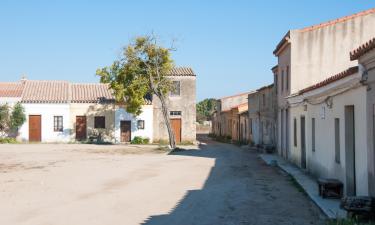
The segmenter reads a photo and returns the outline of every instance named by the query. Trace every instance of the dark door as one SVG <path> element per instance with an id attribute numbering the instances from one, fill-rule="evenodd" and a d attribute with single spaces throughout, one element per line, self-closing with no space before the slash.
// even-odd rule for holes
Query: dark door
<path id="1" fill-rule="evenodd" d="M 29 141 L 32 142 L 40 142 L 41 140 L 41 115 L 29 115 Z"/>
<path id="2" fill-rule="evenodd" d="M 174 133 L 176 139 L 176 143 L 180 143 L 181 141 L 181 119 L 171 119 L 171 126 Z"/>
<path id="3" fill-rule="evenodd" d="M 345 106 L 345 152 L 346 166 L 345 164 L 346 170 L 346 191 L 348 196 L 355 196 L 356 194 L 356 175 L 355 168 L 356 170 L 355 161 L 355 129 L 354 110 L 354 106 Z"/>
<path id="4" fill-rule="evenodd" d="M 87 123 L 86 116 L 76 116 L 76 140 L 80 141 L 82 140 L 86 140 L 87 136 Z"/>
<path id="5" fill-rule="evenodd" d="M 305 169 L 306 169 L 306 144 L 305 127 L 305 117 L 301 117 L 301 167 Z"/>
<path id="6" fill-rule="evenodd" d="M 122 121 L 120 122 L 121 138 L 121 142 L 130 142 L 131 140 L 131 121 Z"/>

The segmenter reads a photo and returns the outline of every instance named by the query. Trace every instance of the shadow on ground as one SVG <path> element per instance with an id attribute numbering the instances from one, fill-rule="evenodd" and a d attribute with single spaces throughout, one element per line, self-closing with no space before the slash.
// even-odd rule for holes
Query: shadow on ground
<path id="1" fill-rule="evenodd" d="M 148 218 L 143 224 L 152 225 L 161 225 L 174 224 L 178 225 L 189 224 L 260 224 L 265 225 L 270 224 L 321 224 L 321 217 L 319 213 L 308 200 L 291 185 L 287 177 L 280 174 L 260 161 L 255 154 L 248 150 L 244 150 L 227 144 L 223 144 L 211 141 L 203 137 L 206 144 L 201 144 L 198 150 L 194 149 L 175 152 L 170 154 L 184 156 L 215 158 L 215 166 L 212 168 L 203 188 L 199 190 L 189 190 L 173 209 L 168 214 L 162 215 L 154 215 Z M 281 178 L 281 181 L 275 182 L 275 178 Z M 295 204 L 288 202 L 297 199 Z M 291 215 L 297 215 L 291 219 Z M 291 193 L 285 194 L 286 190 Z"/>

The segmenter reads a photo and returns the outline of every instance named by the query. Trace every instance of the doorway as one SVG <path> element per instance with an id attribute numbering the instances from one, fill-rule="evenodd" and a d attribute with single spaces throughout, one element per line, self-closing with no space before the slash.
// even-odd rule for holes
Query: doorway
<path id="1" fill-rule="evenodd" d="M 81 141 L 86 140 L 87 134 L 87 123 L 86 116 L 76 116 L 76 140 Z"/>
<path id="2" fill-rule="evenodd" d="M 305 126 L 305 117 L 303 116 L 301 116 L 301 167 L 304 169 L 306 169 L 306 143 Z"/>
<path id="3" fill-rule="evenodd" d="M 355 196 L 356 194 L 356 175 L 355 168 L 356 170 L 355 159 L 355 129 L 354 110 L 354 106 L 352 105 L 350 106 L 345 106 L 345 150 L 346 172 L 346 194 L 349 196 Z"/>
<path id="4" fill-rule="evenodd" d="M 41 115 L 29 115 L 29 141 L 32 142 L 41 142 Z"/>
<path id="5" fill-rule="evenodd" d="M 121 121 L 120 124 L 120 130 L 121 134 L 120 138 L 121 140 L 119 141 L 124 142 L 130 142 L 131 140 L 131 121 Z"/>
<path id="6" fill-rule="evenodd" d="M 174 133 L 176 141 L 176 143 L 181 143 L 181 119 L 177 118 L 178 119 L 170 119 L 171 123 L 172 130 Z"/>

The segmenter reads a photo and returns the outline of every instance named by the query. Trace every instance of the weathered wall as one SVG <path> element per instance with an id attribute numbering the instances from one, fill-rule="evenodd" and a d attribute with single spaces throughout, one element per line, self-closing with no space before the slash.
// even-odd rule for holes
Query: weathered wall
<path id="1" fill-rule="evenodd" d="M 135 117 L 134 115 L 127 112 L 126 111 L 124 107 L 120 106 L 116 106 L 115 117 L 115 142 L 118 143 L 121 141 L 121 128 L 120 130 L 121 121 L 126 120 L 132 121 L 131 122 L 131 139 L 132 139 L 136 136 L 145 137 L 149 138 L 151 143 L 153 140 L 153 106 L 151 105 L 146 105 L 142 106 L 142 112 L 139 116 Z M 139 120 L 143 120 L 145 121 L 145 125 L 144 129 L 138 129 L 137 122 Z"/>
<path id="2" fill-rule="evenodd" d="M 368 166 L 369 194 L 375 197 L 375 141 L 374 143 L 375 137 L 375 131 L 374 133 L 375 125 L 375 120 L 374 122 L 375 114 L 375 50 L 373 50 L 366 54 L 359 59 L 359 63 L 363 65 L 368 72 L 368 78 L 366 82 L 368 86 L 367 97 L 367 153 L 368 155 L 367 160 Z"/>
<path id="3" fill-rule="evenodd" d="M 115 125 L 114 127 L 115 117 L 115 108 L 114 104 L 107 104 L 85 103 L 70 103 L 70 125 L 72 129 L 71 134 L 71 139 L 75 141 L 76 116 L 86 116 L 87 122 L 87 138 L 92 135 L 96 132 L 100 132 L 102 135 L 104 141 L 108 141 L 112 142 L 115 140 L 114 135 Z M 105 116 L 105 129 L 94 129 L 94 116 Z"/>
<path id="4" fill-rule="evenodd" d="M 306 139 L 306 158 L 307 168 L 311 173 L 317 177 L 335 178 L 341 180 L 344 184 L 346 183 L 345 160 L 345 118 L 344 114 L 345 106 L 350 105 L 354 105 L 355 113 L 355 154 L 357 195 L 368 195 L 368 190 L 367 157 L 366 130 L 362 128 L 366 126 L 366 120 L 362 119 L 366 117 L 366 87 L 363 86 L 358 88 L 333 97 L 333 104 L 332 108 L 327 107 L 326 103 L 313 105 L 307 104 L 307 111 L 305 111 L 303 106 L 291 107 L 291 118 L 290 125 L 291 129 L 290 138 L 291 148 L 290 160 L 298 165 L 301 165 L 301 116 L 305 116 L 306 131 L 305 135 Z M 340 163 L 335 162 L 335 118 L 340 118 Z M 315 152 L 312 151 L 312 118 L 315 118 L 315 141 Z M 294 147 L 294 131 L 293 123 L 295 117 L 297 124 L 297 145 Z M 322 108 L 325 108 L 324 118 L 322 117 L 323 113 Z"/>
<path id="5" fill-rule="evenodd" d="M 290 87 L 295 81 L 291 79 L 291 45 L 288 45 L 278 56 L 278 66 L 276 71 L 277 75 L 276 74 L 274 83 L 276 84 L 277 92 L 277 103 L 278 107 L 277 112 L 277 150 L 279 154 L 288 159 L 289 151 L 289 129 L 288 125 L 290 120 L 289 111 L 287 102 L 286 97 L 290 95 Z M 289 72 L 287 71 L 289 67 Z M 285 83 L 288 82 L 288 85 Z"/>
<path id="6" fill-rule="evenodd" d="M 375 12 L 368 15 L 355 17 L 351 19 L 326 26 L 307 31 L 303 30 L 294 30 L 290 32 L 291 48 L 292 48 L 291 55 L 291 93 L 295 93 L 304 88 L 319 82 L 333 75 L 341 72 L 352 66 L 356 65 L 356 61 L 350 61 L 349 52 L 371 39 L 375 36 Z"/>
<path id="7" fill-rule="evenodd" d="M 171 76 L 170 79 L 180 81 L 180 96 L 169 96 L 167 99 L 168 111 L 181 111 L 182 115 L 180 116 L 171 116 L 171 118 L 181 118 L 182 142 L 186 141 L 187 142 L 196 141 L 196 78 L 195 76 Z M 153 139 L 154 141 L 163 140 L 168 140 L 168 134 L 162 114 L 161 105 L 160 100 L 154 96 L 153 100 L 154 114 L 153 125 L 154 134 Z"/>
<path id="8" fill-rule="evenodd" d="M 250 92 L 246 93 L 245 93 L 233 96 L 225 97 L 221 99 L 220 98 L 221 104 L 221 111 L 224 111 L 231 110 L 231 108 L 245 103 L 247 102 L 247 98 Z"/>
<path id="9" fill-rule="evenodd" d="M 18 138 L 22 141 L 29 141 L 29 115 L 41 115 L 41 142 L 70 142 L 70 135 L 72 127 L 70 121 L 69 104 L 44 104 L 30 103 L 26 104 L 24 103 L 22 104 L 25 109 L 26 121 L 19 130 L 19 136 Z M 54 116 L 63 116 L 63 132 L 54 132 Z"/>
<path id="10" fill-rule="evenodd" d="M 249 116 L 252 120 L 252 132 L 251 139 L 254 144 L 271 145 L 276 145 L 276 123 L 275 119 L 276 115 L 276 109 L 277 107 L 275 99 L 275 90 L 273 86 L 264 88 L 248 96 Z"/>

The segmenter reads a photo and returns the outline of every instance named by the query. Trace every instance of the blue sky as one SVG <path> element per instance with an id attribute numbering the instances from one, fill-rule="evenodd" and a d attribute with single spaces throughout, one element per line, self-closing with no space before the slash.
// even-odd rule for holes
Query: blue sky
<path id="1" fill-rule="evenodd" d="M 97 68 L 109 65 L 120 55 L 122 49 L 134 36 L 155 32 L 166 46 L 176 39 L 177 51 L 172 54 L 177 66 L 191 66 L 197 74 L 197 99 L 201 100 L 208 97 L 221 97 L 255 89 L 272 82 L 271 68 L 277 63 L 272 53 L 275 46 L 288 30 L 312 25 L 375 7 L 375 1 L 371 0 L 252 0 L 243 1 L 239 0 L 209 0 L 169 1 L 165 0 L 151 1 L 144 0 L 130 1 L 33 1 L 1 0 L 0 5 L 0 81 L 17 81 L 25 74 L 30 79 L 70 80 L 76 82 L 99 82 L 94 72 Z"/>

